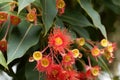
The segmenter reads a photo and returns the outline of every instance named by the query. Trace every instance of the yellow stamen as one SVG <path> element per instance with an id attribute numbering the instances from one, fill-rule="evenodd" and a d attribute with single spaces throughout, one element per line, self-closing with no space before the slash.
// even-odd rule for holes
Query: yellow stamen
<path id="1" fill-rule="evenodd" d="M 42 59 L 42 53 L 39 51 L 35 51 L 33 54 L 33 56 L 34 60 L 38 60 Z"/>
<path id="2" fill-rule="evenodd" d="M 44 67 L 47 67 L 50 63 L 48 59 L 47 58 L 43 58 L 41 61 L 41 65 Z"/>
<path id="3" fill-rule="evenodd" d="M 56 37 L 58 38 L 55 38 L 55 45 L 59 46 L 62 45 L 63 42 L 61 38 L 60 37 Z"/>
<path id="4" fill-rule="evenodd" d="M 98 56 L 100 54 L 100 50 L 97 48 L 93 48 L 92 51 L 92 55 L 94 56 Z"/>
<path id="5" fill-rule="evenodd" d="M 71 59 L 72 58 L 68 55 L 66 55 L 65 58 L 65 62 L 69 62 Z"/>
<path id="6" fill-rule="evenodd" d="M 64 0 L 59 0 L 57 3 L 57 8 L 64 8 L 65 7 L 65 3 Z"/>
<path id="7" fill-rule="evenodd" d="M 53 70 L 52 73 L 54 77 L 58 74 L 58 71 L 57 70 Z"/>
<path id="8" fill-rule="evenodd" d="M 92 68 L 91 71 L 93 76 L 98 76 L 99 74 L 99 69 L 97 68 Z"/>
<path id="9" fill-rule="evenodd" d="M 81 38 L 77 39 L 77 41 L 78 45 L 83 46 L 85 43 L 85 39 L 84 38 Z"/>
<path id="10" fill-rule="evenodd" d="M 28 13 L 27 16 L 27 20 L 31 22 L 35 21 L 35 17 L 37 16 L 33 13 Z"/>
<path id="11" fill-rule="evenodd" d="M 74 58 L 77 58 L 79 55 L 79 50 L 77 49 L 73 49 L 72 51 Z"/>
<path id="12" fill-rule="evenodd" d="M 113 46 L 111 45 L 107 47 L 108 52 L 113 52 Z"/>
<path id="13" fill-rule="evenodd" d="M 107 47 L 108 46 L 108 42 L 107 39 L 102 39 L 100 43 L 102 45 L 100 46 Z"/>

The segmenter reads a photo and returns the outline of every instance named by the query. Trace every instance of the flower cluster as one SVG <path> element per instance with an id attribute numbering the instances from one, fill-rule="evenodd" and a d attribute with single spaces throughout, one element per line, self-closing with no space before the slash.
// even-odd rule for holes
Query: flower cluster
<path id="1" fill-rule="evenodd" d="M 0 40 L 0 49 L 3 53 L 4 52 L 7 50 L 7 42 L 6 38 L 11 24 L 12 25 L 17 26 L 21 21 L 21 20 L 18 16 L 12 15 L 7 14 L 9 13 L 4 12 L 0 12 L 0 26 L 8 20 L 9 20 L 8 18 L 10 17 L 10 20 L 7 27 L 4 37 Z"/>
<path id="2" fill-rule="evenodd" d="M 96 62 L 98 61 L 97 58 L 100 56 L 105 56 L 108 61 L 110 62 L 114 59 L 113 52 L 114 51 L 116 47 L 115 44 L 110 42 L 105 39 L 101 40 L 101 42 L 100 43 L 96 42 L 93 42 L 89 40 L 85 40 L 85 39 L 81 37 L 82 38 L 78 38 L 74 40 L 73 40 L 70 34 L 66 29 L 54 28 L 53 29 L 49 35 L 48 38 L 48 46 L 44 49 L 41 51 L 34 51 L 32 59 L 30 56 L 30 62 L 34 60 L 37 62 L 36 67 L 36 69 L 40 72 L 41 72 L 45 73 L 46 77 L 46 79 L 44 80 L 95 80 L 96 78 L 100 73 L 101 69 L 100 65 L 93 65 L 91 64 L 90 55 L 92 55 L 96 60 Z M 76 65 L 76 61 L 78 61 L 84 65 L 85 71 L 78 71 Z M 86 53 L 88 63 L 83 62 L 82 60 L 84 53 L 83 55 L 82 51 Z M 85 46 L 87 44 L 88 44 L 93 48 L 86 49 Z M 77 48 L 75 48 L 71 47 L 75 44 L 77 44 Z"/>

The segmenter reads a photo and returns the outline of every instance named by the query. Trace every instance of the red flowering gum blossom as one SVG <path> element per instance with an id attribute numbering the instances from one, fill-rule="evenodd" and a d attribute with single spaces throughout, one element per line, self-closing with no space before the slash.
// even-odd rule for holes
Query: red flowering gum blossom
<path id="1" fill-rule="evenodd" d="M 57 0 L 56 3 L 56 7 L 58 10 L 58 12 L 61 16 L 64 12 L 65 8 L 65 4 L 64 0 Z"/>
<path id="2" fill-rule="evenodd" d="M 96 46 L 94 46 L 91 50 L 92 56 L 96 57 L 100 56 L 100 49 Z"/>
<path id="3" fill-rule="evenodd" d="M 95 66 L 91 68 L 91 72 L 93 76 L 97 77 L 100 73 L 101 68 L 99 66 Z"/>
<path id="4" fill-rule="evenodd" d="M 84 72 L 80 72 L 79 74 L 78 72 L 78 79 L 81 80 L 87 80 L 86 75 Z"/>
<path id="5" fill-rule="evenodd" d="M 49 39 L 48 43 L 50 47 L 52 47 L 55 51 L 64 52 L 65 49 L 68 48 L 71 43 L 71 37 L 69 33 L 68 33 L 66 29 L 54 28 L 53 32 L 51 32 L 48 38 Z"/>
<path id="6" fill-rule="evenodd" d="M 72 70 L 73 71 L 62 71 L 59 75 L 57 80 L 79 80 L 78 77 L 78 75 L 76 71 Z"/>
<path id="7" fill-rule="evenodd" d="M 69 66 L 75 63 L 75 59 L 70 51 L 69 53 L 63 56 L 62 63 L 64 66 Z"/>
<path id="8" fill-rule="evenodd" d="M 95 79 L 100 73 L 101 68 L 98 66 L 93 66 L 95 67 L 90 67 L 86 72 L 86 78 L 91 80 L 95 80 Z"/>
<path id="9" fill-rule="evenodd" d="M 103 55 L 105 56 L 109 63 L 112 63 L 113 59 L 115 58 L 113 53 L 111 52 L 105 52 Z"/>
<path id="10" fill-rule="evenodd" d="M 4 12 L 0 12 L 0 23 L 2 23 L 6 21 L 8 16 L 8 14 Z"/>
<path id="11" fill-rule="evenodd" d="M 10 17 L 11 24 L 17 26 L 21 21 L 21 19 L 19 17 L 12 15 Z"/>
<path id="12" fill-rule="evenodd" d="M 51 61 L 52 62 L 51 58 L 47 57 L 43 57 L 41 60 L 37 61 L 37 63 L 36 67 L 38 71 L 43 72 L 48 70 L 51 65 Z"/>
<path id="13" fill-rule="evenodd" d="M 27 15 L 26 17 L 28 21 L 32 22 L 36 22 L 37 18 L 36 9 L 34 7 Z"/>
<path id="14" fill-rule="evenodd" d="M 59 73 L 60 75 L 62 72 L 62 67 L 60 65 L 56 64 L 52 64 L 48 70 L 47 73 L 47 80 L 58 80 Z"/>
<path id="15" fill-rule="evenodd" d="M 0 43 L 0 49 L 3 53 L 4 52 L 7 50 L 7 41 L 5 40 L 1 40 Z"/>

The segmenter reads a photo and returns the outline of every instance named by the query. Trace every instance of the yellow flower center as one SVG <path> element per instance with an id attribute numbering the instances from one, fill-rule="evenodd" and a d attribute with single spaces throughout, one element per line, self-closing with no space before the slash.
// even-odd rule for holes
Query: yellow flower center
<path id="1" fill-rule="evenodd" d="M 14 23 L 18 23 L 19 22 L 19 18 L 14 18 Z"/>
<path id="2" fill-rule="evenodd" d="M 68 55 L 66 55 L 65 58 L 66 59 L 63 61 L 68 62 L 71 60 L 71 57 Z"/>
<path id="3" fill-rule="evenodd" d="M 4 42 L 3 44 L 2 42 L 1 47 L 4 48 L 5 46 Z"/>
<path id="4" fill-rule="evenodd" d="M 107 59 L 108 61 L 112 56 L 110 52 L 106 52 L 104 55 Z"/>
<path id="5" fill-rule="evenodd" d="M 59 0 L 57 3 L 57 8 L 64 8 L 65 6 L 65 2 L 63 0 Z"/>
<path id="6" fill-rule="evenodd" d="M 27 16 L 27 20 L 32 22 L 35 21 L 35 17 L 36 17 L 34 13 L 28 13 Z"/>
<path id="7" fill-rule="evenodd" d="M 58 73 L 58 71 L 57 70 L 53 70 L 52 73 L 52 74 L 55 78 Z"/>
<path id="8" fill-rule="evenodd" d="M 77 41 L 77 43 L 81 46 L 83 46 L 85 43 L 85 39 L 83 38 L 79 38 Z"/>
<path id="9" fill-rule="evenodd" d="M 0 15 L 0 19 L 4 19 L 4 16 L 2 15 Z"/>
<path id="10" fill-rule="evenodd" d="M 99 74 L 99 69 L 95 68 L 94 67 L 91 71 L 93 76 L 98 76 Z"/>
<path id="11" fill-rule="evenodd" d="M 38 60 L 42 59 L 42 53 L 39 51 L 35 51 L 33 54 L 33 56 L 34 60 Z"/>
<path id="12" fill-rule="evenodd" d="M 48 59 L 47 58 L 43 58 L 41 61 L 41 65 L 44 67 L 47 67 L 50 63 Z"/>
<path id="13" fill-rule="evenodd" d="M 72 51 L 74 58 L 77 58 L 79 55 L 79 50 L 77 49 L 73 49 Z"/>
<path id="14" fill-rule="evenodd" d="M 113 46 L 111 45 L 107 47 L 108 52 L 113 52 Z"/>
<path id="15" fill-rule="evenodd" d="M 93 56 L 98 56 L 100 54 L 100 50 L 97 48 L 93 48 L 92 53 Z"/>
<path id="16" fill-rule="evenodd" d="M 107 47 L 108 45 L 108 41 L 106 39 L 102 39 L 100 43 L 102 45 L 100 46 Z"/>
<path id="17" fill-rule="evenodd" d="M 61 38 L 60 37 L 56 37 L 58 38 L 55 38 L 55 45 L 59 46 L 63 44 L 63 42 Z"/>
<path id="18" fill-rule="evenodd" d="M 5 13 L 1 14 L 3 13 L 0 14 L 0 19 L 1 21 L 5 21 L 7 18 L 7 14 L 3 14 Z"/>
<path id="19" fill-rule="evenodd" d="M 67 67 L 66 65 L 65 70 L 69 70 L 69 71 L 73 69 L 74 68 L 70 65 L 68 66 Z"/>

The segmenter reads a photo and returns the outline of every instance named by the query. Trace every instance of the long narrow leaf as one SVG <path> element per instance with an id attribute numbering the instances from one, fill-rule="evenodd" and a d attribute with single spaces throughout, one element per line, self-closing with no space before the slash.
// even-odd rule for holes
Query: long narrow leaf
<path id="1" fill-rule="evenodd" d="M 96 27 L 99 29 L 100 29 L 101 33 L 103 34 L 106 39 L 107 37 L 106 31 L 104 25 L 102 25 L 100 19 L 101 21 L 99 14 L 98 15 L 97 11 L 94 10 L 91 4 L 90 0 L 78 0 L 78 2 L 80 5 L 86 12 L 90 17 L 92 19 L 93 23 L 95 26 Z"/>

